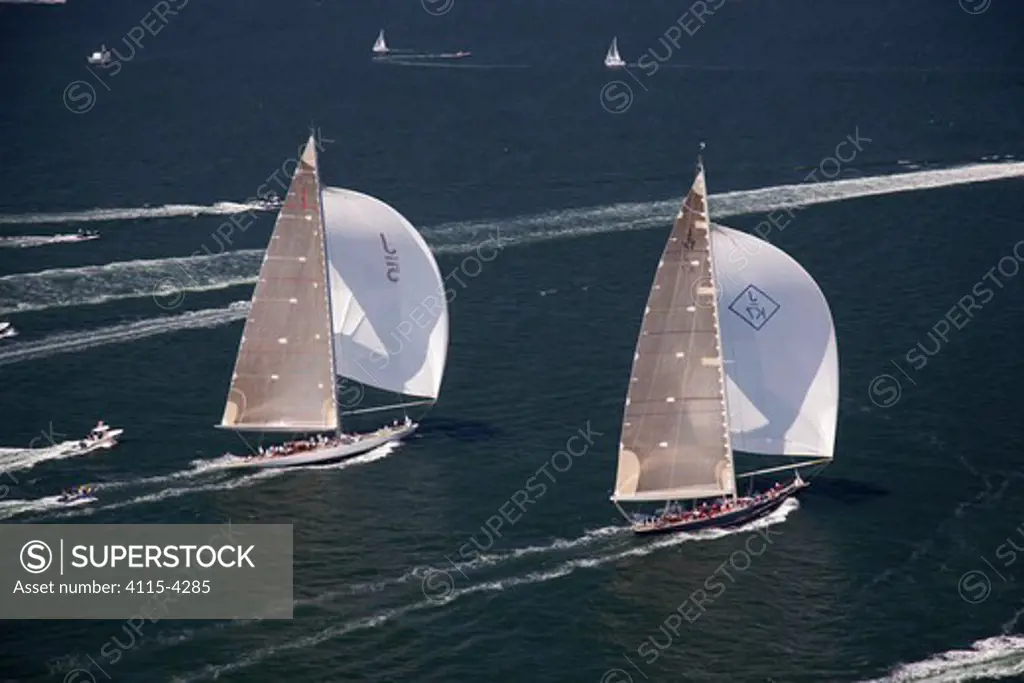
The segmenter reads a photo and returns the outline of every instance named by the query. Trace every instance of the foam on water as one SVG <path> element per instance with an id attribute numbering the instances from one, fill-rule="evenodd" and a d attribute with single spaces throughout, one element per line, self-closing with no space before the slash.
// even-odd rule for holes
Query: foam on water
<path id="1" fill-rule="evenodd" d="M 276 210 L 275 206 L 259 201 L 245 203 L 227 202 L 217 202 L 211 205 L 184 205 L 170 204 L 157 207 L 94 209 L 78 211 L 0 215 L 0 225 L 37 224 L 69 224 L 85 222 L 149 219 L 207 215 L 228 215 L 251 211 L 267 211 Z"/>
<path id="2" fill-rule="evenodd" d="M 71 448 L 79 443 L 77 441 L 66 441 L 41 448 L 3 449 L 0 459 L 0 472 L 12 472 L 31 469 L 37 465 L 47 461 L 75 457 L 79 454 Z"/>
<path id="3" fill-rule="evenodd" d="M 529 556 L 569 551 L 601 542 L 613 537 L 623 537 L 631 531 L 626 526 L 609 526 L 587 531 L 577 539 L 565 539 L 557 538 L 544 545 L 530 546 L 492 554 L 479 554 L 475 559 L 465 562 L 446 562 L 441 569 L 431 566 L 417 566 L 396 577 L 373 582 L 354 584 L 348 587 L 347 592 L 354 594 L 378 592 L 389 586 L 401 584 L 411 581 L 422 581 L 439 572 L 448 573 L 449 568 L 459 573 L 466 573 L 481 569 L 494 567 Z M 315 601 L 303 604 L 318 604 L 326 599 L 345 594 L 346 590 L 317 597 Z"/>
<path id="4" fill-rule="evenodd" d="M 5 520 L 17 516 L 30 513 L 43 513 L 57 508 L 80 507 L 85 506 L 96 500 L 95 498 L 83 498 L 73 502 L 65 503 L 60 502 L 59 497 L 55 495 L 32 500 L 18 500 L 0 501 L 0 520 Z"/>
<path id="5" fill-rule="evenodd" d="M 0 314 L 99 304 L 117 300 L 153 296 L 166 309 L 182 299 L 182 292 L 210 291 L 255 283 L 264 250 L 240 250 L 220 254 L 117 262 L 99 266 L 55 269 L 0 277 Z M 423 229 L 423 233 L 435 254 L 471 254 L 490 238 L 489 248 L 494 248 L 496 239 L 501 248 L 627 230 L 665 228 L 677 210 L 680 198 L 652 202 L 616 204 L 500 219 L 456 222 Z M 718 218 L 881 195 L 1024 177 L 1024 162 L 974 164 L 957 168 L 771 187 L 710 195 L 711 214 Z"/>
<path id="6" fill-rule="evenodd" d="M 25 312 L 74 306 L 92 305 L 130 298 L 153 297 L 161 308 L 172 309 L 181 304 L 181 297 L 176 292 L 213 290 L 255 282 L 263 254 L 263 250 L 247 250 L 210 255 L 115 262 L 102 265 L 51 269 L 37 272 L 8 275 L 0 278 L 0 313 Z"/>
<path id="7" fill-rule="evenodd" d="M 55 235 L 29 235 L 0 237 L 0 248 L 27 248 L 66 243 L 81 243 L 94 241 L 96 240 L 82 240 L 77 234 L 57 234 Z"/>
<path id="8" fill-rule="evenodd" d="M 307 636 L 254 650 L 227 664 L 208 665 L 197 671 L 173 678 L 174 683 L 193 683 L 206 680 L 217 680 L 223 675 L 251 668 L 278 654 L 311 648 L 353 632 L 375 628 L 414 612 L 445 606 L 462 598 L 480 593 L 502 592 L 510 588 L 546 582 L 570 575 L 579 570 L 591 569 L 633 557 L 642 557 L 661 550 L 687 543 L 720 538 L 726 536 L 749 532 L 783 522 L 799 505 L 796 499 L 789 499 L 777 510 L 761 519 L 731 530 L 710 530 L 689 534 L 673 534 L 651 542 L 647 542 L 625 551 L 597 553 L 591 556 L 563 561 L 551 569 L 473 584 L 461 589 L 452 589 L 444 594 L 382 611 L 370 616 L 337 624 Z"/>
<path id="9" fill-rule="evenodd" d="M 297 470 L 340 470 L 371 463 L 384 458 L 391 454 L 401 442 L 391 442 L 364 454 L 334 463 L 323 465 L 298 466 L 276 469 L 265 469 L 238 477 L 223 477 L 210 482 L 195 485 L 170 488 L 112 503 L 82 509 L 70 510 L 61 514 L 49 515 L 47 519 L 55 519 L 87 515 L 146 504 L 154 503 L 202 492 L 230 490 L 252 486 L 267 480 L 278 477 Z M 99 490 L 119 488 L 134 485 L 162 483 L 198 476 L 209 472 L 210 468 L 195 467 L 175 474 L 126 482 L 115 485 L 107 484 L 96 488 Z"/>
<path id="10" fill-rule="evenodd" d="M 1024 674 L 1024 637 L 1004 635 L 976 641 L 968 650 L 951 650 L 928 658 L 920 662 L 901 665 L 884 678 L 871 680 L 865 683 L 962 683 L 970 681 L 1013 678 L 1020 681 Z"/>
<path id="11" fill-rule="evenodd" d="M 157 335 L 191 329 L 211 328 L 243 319 L 247 316 L 250 306 L 249 301 L 237 301 L 226 307 L 191 311 L 179 314 L 152 318 L 140 321 L 78 331 L 59 332 L 37 340 L 13 342 L 0 346 L 0 366 L 48 357 L 59 354 L 75 352 L 99 346 L 133 341 Z"/>

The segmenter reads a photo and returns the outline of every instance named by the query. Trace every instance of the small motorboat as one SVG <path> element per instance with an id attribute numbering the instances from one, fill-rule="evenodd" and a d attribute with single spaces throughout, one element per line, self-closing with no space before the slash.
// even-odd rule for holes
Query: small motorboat
<path id="1" fill-rule="evenodd" d="M 93 240 L 101 238 L 98 231 L 81 229 L 74 233 L 58 234 L 49 239 L 49 243 L 61 244 L 68 243 L 75 243 Z"/>
<path id="2" fill-rule="evenodd" d="M 74 235 L 74 241 L 85 241 L 99 239 L 100 235 L 98 231 L 84 228 L 79 228 Z"/>
<path id="3" fill-rule="evenodd" d="M 275 192 L 271 192 L 262 198 L 264 208 L 269 209 L 277 209 L 283 207 L 283 201 Z"/>
<path id="4" fill-rule="evenodd" d="M 18 335 L 18 331 L 10 322 L 0 321 L 0 339 L 5 339 L 14 337 Z"/>
<path id="5" fill-rule="evenodd" d="M 65 505 L 76 504 L 81 504 L 98 500 L 94 494 L 94 489 L 90 486 L 79 486 L 72 489 L 64 490 L 58 498 L 58 502 Z"/>
<path id="6" fill-rule="evenodd" d="M 98 51 L 94 52 L 86 59 L 89 64 L 100 65 L 107 65 L 111 60 L 111 52 L 105 48 L 105 45 L 102 45 Z"/>
<path id="7" fill-rule="evenodd" d="M 119 438 L 125 430 L 112 428 L 101 420 L 97 424 L 84 439 L 71 443 L 66 452 L 73 455 L 83 455 L 100 450 L 109 450 L 117 445 Z"/>

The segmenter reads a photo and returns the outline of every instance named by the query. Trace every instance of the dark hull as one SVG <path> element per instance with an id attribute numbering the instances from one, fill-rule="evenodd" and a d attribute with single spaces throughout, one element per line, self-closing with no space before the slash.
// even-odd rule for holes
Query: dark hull
<path id="1" fill-rule="evenodd" d="M 658 534 L 682 532 L 692 532 L 710 528 L 725 529 L 737 527 L 760 518 L 778 509 L 784 502 L 809 485 L 805 482 L 794 482 L 780 491 L 774 498 L 717 516 L 703 519 L 686 521 L 666 524 L 660 526 L 646 525 L 635 525 L 633 529 L 636 534 Z"/>

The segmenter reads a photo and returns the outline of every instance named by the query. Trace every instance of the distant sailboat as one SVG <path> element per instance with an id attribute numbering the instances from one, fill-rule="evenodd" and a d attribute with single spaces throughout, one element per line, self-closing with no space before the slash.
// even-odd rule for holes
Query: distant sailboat
<path id="1" fill-rule="evenodd" d="M 736 526 L 768 514 L 808 485 L 799 475 L 799 467 L 828 464 L 833 459 L 838 407 L 838 360 L 834 327 L 828 304 L 813 278 L 784 251 L 752 235 L 710 223 L 703 163 L 698 162 L 698 173 L 679 213 L 659 264 L 642 322 L 624 412 L 613 501 L 638 534 Z M 737 480 L 789 469 L 796 470 L 794 481 L 758 495 L 737 497 Z M 735 450 L 757 458 L 780 455 L 790 462 L 737 474 L 734 464 Z M 662 503 L 655 514 L 627 514 L 621 503 Z"/>
<path id="2" fill-rule="evenodd" d="M 372 49 L 373 53 L 377 55 L 383 55 L 389 53 L 390 51 L 386 43 L 385 38 L 384 30 L 381 29 Z"/>
<path id="3" fill-rule="evenodd" d="M 612 42 L 606 55 L 605 62 L 606 67 L 613 68 L 624 67 L 627 63 L 620 57 L 617 42 L 617 37 L 614 37 Z"/>
<path id="4" fill-rule="evenodd" d="M 0 321 L 0 339 L 11 338 L 18 335 L 18 331 L 10 322 L 4 321 Z"/>
<path id="5" fill-rule="evenodd" d="M 320 187 L 316 143 L 311 135 L 293 177 L 264 258 L 243 333 L 220 427 L 238 431 L 332 434 L 276 446 L 239 464 L 254 467 L 278 467 L 324 462 L 353 456 L 409 435 L 419 426 L 407 417 L 369 434 L 342 435 L 337 377 L 344 377 L 377 389 L 420 399 L 354 410 L 346 414 L 405 410 L 408 406 L 432 404 L 439 395 L 448 349 L 448 316 L 444 282 L 430 249 L 412 225 L 392 207 L 373 197 L 348 190 Z"/>

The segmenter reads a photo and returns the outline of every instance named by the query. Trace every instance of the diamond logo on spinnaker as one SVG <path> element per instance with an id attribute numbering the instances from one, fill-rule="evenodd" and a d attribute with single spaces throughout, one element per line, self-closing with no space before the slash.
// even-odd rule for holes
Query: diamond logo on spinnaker
<path id="1" fill-rule="evenodd" d="M 781 306 L 765 292 L 753 285 L 749 285 L 735 298 L 728 308 L 756 330 L 761 330 L 774 315 L 780 310 Z"/>

